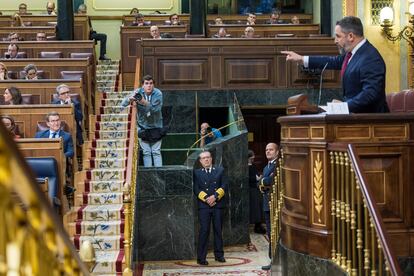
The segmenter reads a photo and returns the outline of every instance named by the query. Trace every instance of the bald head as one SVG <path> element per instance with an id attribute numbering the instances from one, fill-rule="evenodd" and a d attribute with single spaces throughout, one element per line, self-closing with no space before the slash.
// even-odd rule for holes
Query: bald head
<path id="1" fill-rule="evenodd" d="M 265 154 L 266 152 L 266 157 L 268 160 L 269 161 L 275 160 L 277 157 L 279 149 L 278 145 L 275 143 L 270 143 L 266 145 Z"/>

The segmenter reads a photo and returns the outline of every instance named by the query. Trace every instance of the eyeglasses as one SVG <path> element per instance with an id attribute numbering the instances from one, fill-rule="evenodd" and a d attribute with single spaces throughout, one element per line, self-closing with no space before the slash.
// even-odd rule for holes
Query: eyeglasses
<path id="1" fill-rule="evenodd" d="M 65 92 L 60 92 L 59 95 L 64 95 L 69 93 L 69 91 L 63 91 Z"/>
<path id="2" fill-rule="evenodd" d="M 37 39 L 46 39 L 46 36 L 37 36 Z"/>

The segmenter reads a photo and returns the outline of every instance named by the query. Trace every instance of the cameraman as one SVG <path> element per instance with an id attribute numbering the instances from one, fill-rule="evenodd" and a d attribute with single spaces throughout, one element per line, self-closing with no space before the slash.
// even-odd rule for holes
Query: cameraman
<path id="1" fill-rule="evenodd" d="M 138 110 L 137 114 L 139 142 L 143 152 L 144 167 L 162 167 L 161 146 L 162 138 L 165 134 L 165 130 L 163 127 L 162 110 L 161 112 L 163 101 L 162 92 L 158 89 L 154 87 L 154 81 L 152 76 L 147 75 L 143 77 L 142 83 L 142 87 L 136 90 L 130 95 L 123 99 L 121 105 L 125 107 L 134 102 L 136 102 Z"/>
<path id="2" fill-rule="evenodd" d="M 206 145 L 212 142 L 218 138 L 223 137 L 220 131 L 220 130 L 211 127 L 208 123 L 205 122 L 201 124 L 200 128 L 200 132 L 202 136 L 200 142 L 200 148 L 202 148 Z"/>

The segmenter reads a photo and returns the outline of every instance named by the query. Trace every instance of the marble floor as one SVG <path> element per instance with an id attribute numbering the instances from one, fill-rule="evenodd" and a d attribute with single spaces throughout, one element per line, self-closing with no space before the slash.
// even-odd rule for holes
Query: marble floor
<path id="1" fill-rule="evenodd" d="M 209 264 L 208 266 L 199 266 L 196 262 L 196 260 L 174 261 L 150 262 L 145 262 L 140 265 L 138 275 L 141 276 L 168 276 L 195 275 L 199 276 L 224 275 L 240 275 L 253 276 L 257 275 L 276 276 L 282 275 L 280 267 L 276 266 L 272 267 L 272 272 L 261 270 L 261 266 L 268 264 L 270 260 L 267 255 L 268 249 L 268 244 L 267 237 L 263 235 L 250 232 L 251 244 L 247 245 L 230 246 L 224 249 L 225 253 L 226 263 L 219 263 L 214 260 L 214 256 L 212 252 L 209 252 L 207 260 L 208 260 Z"/>

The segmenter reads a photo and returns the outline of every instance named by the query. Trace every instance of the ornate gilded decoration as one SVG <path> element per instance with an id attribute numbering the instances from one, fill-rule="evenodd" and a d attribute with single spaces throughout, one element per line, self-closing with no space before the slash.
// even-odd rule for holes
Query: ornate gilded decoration
<path id="1" fill-rule="evenodd" d="M 318 214 L 318 222 L 321 223 L 321 213 L 323 206 L 323 171 L 322 162 L 320 158 L 320 153 L 318 152 L 314 161 L 314 165 L 313 172 L 314 172 L 313 179 L 313 188 L 314 196 L 313 194 L 315 208 Z"/>

